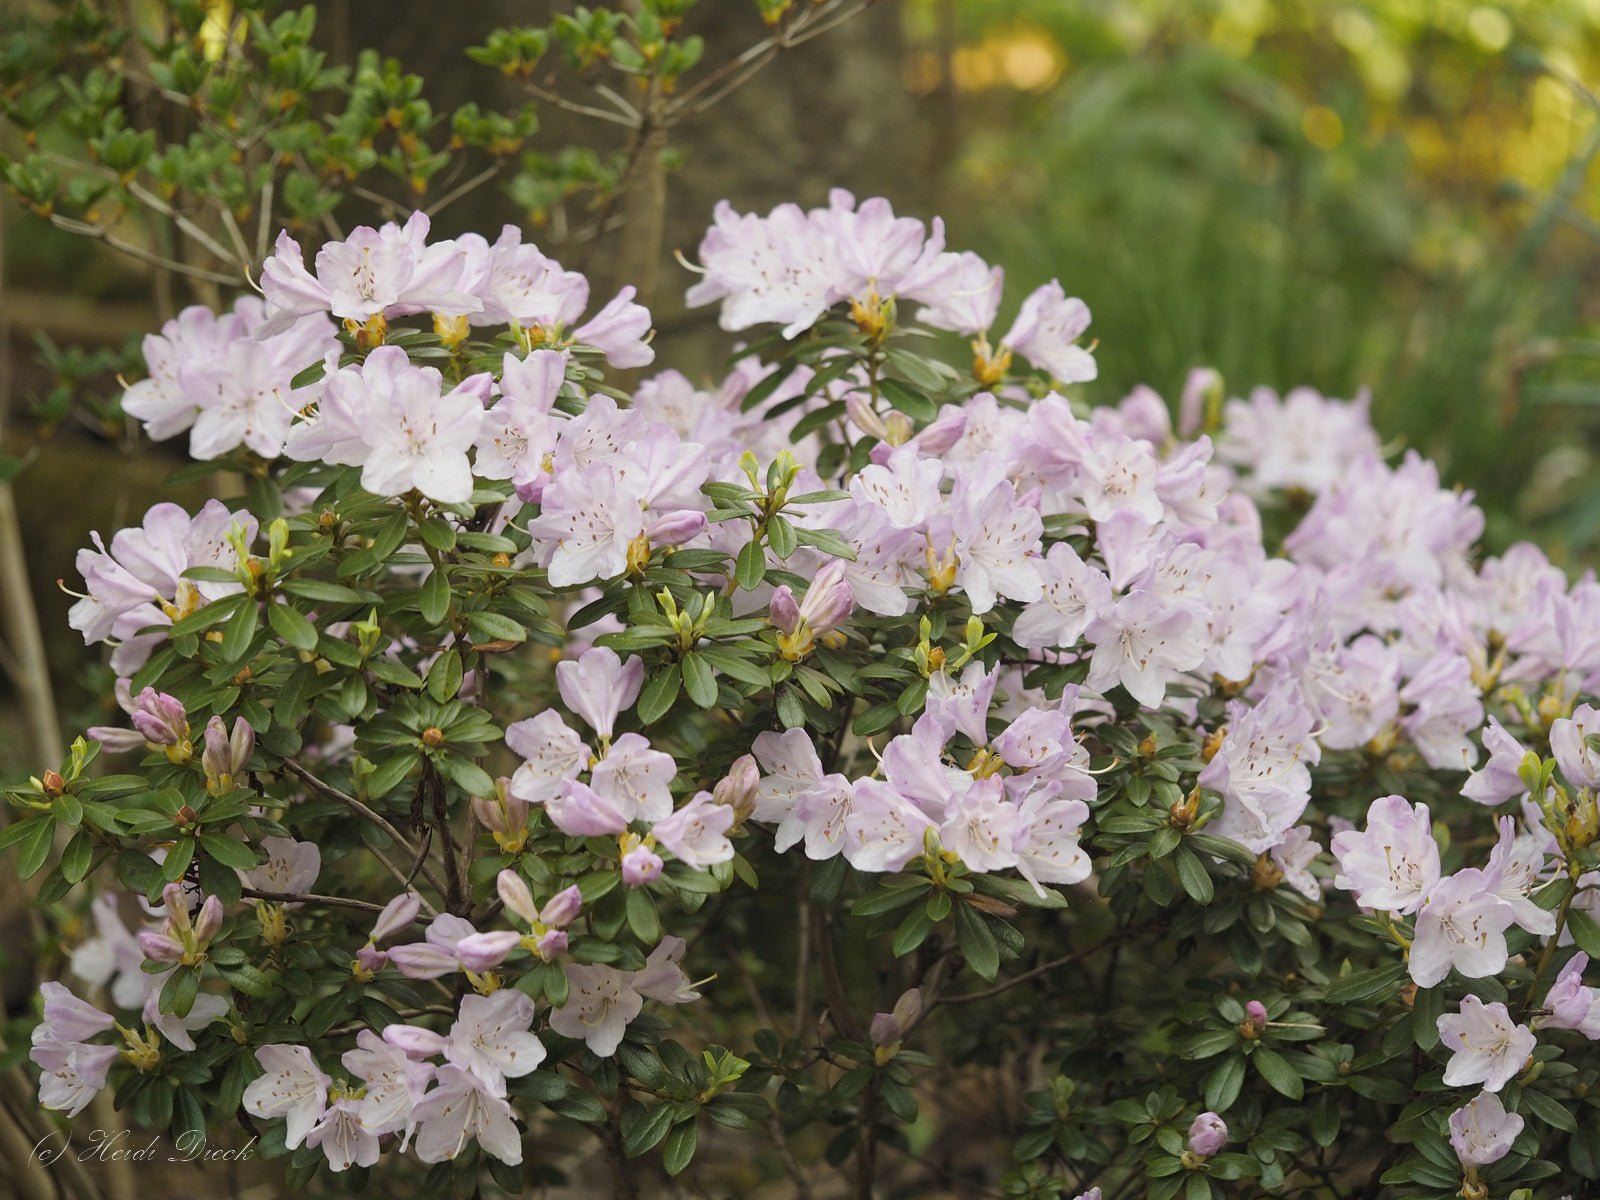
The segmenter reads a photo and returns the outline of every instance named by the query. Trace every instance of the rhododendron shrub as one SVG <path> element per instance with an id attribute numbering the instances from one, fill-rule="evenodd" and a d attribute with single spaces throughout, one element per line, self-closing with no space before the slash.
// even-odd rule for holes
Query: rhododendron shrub
<path id="1" fill-rule="evenodd" d="M 1094 407 L 1089 310 L 1051 281 L 1002 321 L 1002 273 L 887 204 L 837 193 L 819 210 L 717 211 L 688 294 L 738 337 L 727 378 L 699 383 L 668 369 L 621 390 L 611 382 L 666 355 L 630 288 L 607 300 L 518 234 L 437 240 L 421 215 L 315 248 L 286 233 L 259 272 L 263 292 L 223 314 L 189 308 L 146 343 L 149 377 L 128 387 L 126 411 L 245 485 L 191 513 L 169 503 L 81 552 L 72 627 L 109 652 L 127 722 L 88 731 L 69 758 L 8 795 L 16 818 L 0 837 L 49 903 L 89 910 L 31 1039 L 43 1106 L 73 1115 L 105 1088 L 134 1125 L 253 1133 L 299 1187 L 314 1174 L 438 1193 L 558 1181 L 581 1130 L 617 1195 L 655 1194 L 662 1173 L 696 1172 L 709 1190 L 787 1175 L 801 1192 L 837 1168 L 863 1198 L 891 1179 L 1023 1196 L 1550 1196 L 1587 1193 L 1600 1175 L 1600 1010 L 1599 717 L 1600 583 L 1569 580 L 1530 545 L 1480 557 L 1481 514 L 1416 454 L 1388 459 L 1360 401 L 1258 391 L 1240 401 L 1199 371 L 1172 408 L 1150 389 Z"/>

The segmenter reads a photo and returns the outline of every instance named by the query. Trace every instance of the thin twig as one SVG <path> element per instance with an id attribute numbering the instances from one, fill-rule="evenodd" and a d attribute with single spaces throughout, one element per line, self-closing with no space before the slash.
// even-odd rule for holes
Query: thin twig
<path id="1" fill-rule="evenodd" d="M 385 906 L 370 902 L 337 896 L 311 893 L 279 892 L 245 887 L 240 890 L 244 897 L 282 903 L 306 903 L 331 907 L 338 907 L 376 913 L 382 912 Z"/>
<path id="2" fill-rule="evenodd" d="M 1011 978 L 979 991 L 940 997 L 933 1003 L 940 1004 L 958 1004 L 991 998 L 1021 984 L 1064 966 L 1086 959 L 1142 930 L 1143 926 L 1131 926 L 1106 937 L 1091 947 L 1049 961 Z"/>
<path id="3" fill-rule="evenodd" d="M 356 798 L 321 779 L 298 763 L 287 759 L 283 763 L 285 769 L 318 792 L 345 805 L 361 815 L 377 828 L 381 830 L 400 847 L 408 852 L 412 851 L 412 845 L 389 820 Z M 441 896 L 448 894 L 442 885 L 424 860 L 420 865 L 423 875 Z"/>
<path id="4" fill-rule="evenodd" d="M 538 99 L 569 112 L 629 128 L 636 128 L 638 123 L 637 119 L 629 119 L 611 111 L 572 101 L 529 80 L 525 80 L 522 85 Z"/>
<path id="5" fill-rule="evenodd" d="M 456 200 L 469 193 L 496 176 L 504 169 L 505 163 L 499 160 L 454 188 L 424 210 L 430 217 L 434 216 Z"/>
<path id="6" fill-rule="evenodd" d="M 217 284 L 236 286 L 240 283 L 239 277 L 187 264 L 161 256 L 110 233 L 101 226 L 67 217 L 58 213 L 51 213 L 49 219 L 54 226 L 68 232 L 102 241 L 115 250 L 160 269 Z"/>
<path id="7" fill-rule="evenodd" d="M 258 205 L 257 250 L 255 261 L 260 262 L 267 258 L 271 245 L 271 219 L 274 196 L 275 182 L 270 173 L 263 185 Z"/>

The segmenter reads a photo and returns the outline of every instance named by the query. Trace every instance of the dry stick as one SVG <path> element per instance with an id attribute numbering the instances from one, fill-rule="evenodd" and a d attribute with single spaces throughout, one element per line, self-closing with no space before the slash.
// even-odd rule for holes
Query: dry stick
<path id="1" fill-rule="evenodd" d="M 19 515 L 10 481 L 0 482 L 0 605 L 4 606 L 6 638 L 17 667 L 14 680 L 29 727 L 35 759 L 53 767 L 61 764 L 64 754 L 46 651 L 30 586 Z M 3 442 L 9 411 L 11 373 L 9 324 L 0 320 L 0 446 Z M 110 1163 L 108 1179 L 112 1200 L 131 1200 L 133 1189 L 128 1163 Z M 115 1122 L 110 1094 L 102 1092 L 91 1102 L 90 1115 L 102 1128 L 111 1128 Z M 29 928 L 42 935 L 43 925 L 38 909 L 30 903 L 25 907 Z M 4 227 L 0 224 L 0 250 L 4 244 Z M 4 290 L 4 278 L 0 274 L 0 296 Z"/>
<path id="2" fill-rule="evenodd" d="M 957 1004 L 991 998 L 1025 982 L 1059 968 L 1091 957 L 1108 947 L 1115 945 L 1138 932 L 1142 932 L 1144 926 L 1130 926 L 1107 937 L 1090 947 L 1047 962 L 986 989 L 968 993 L 938 997 L 936 1004 Z"/>
<path id="3" fill-rule="evenodd" d="M 39 1147 L 37 1142 L 30 1143 L 29 1136 L 38 1130 L 23 1131 L 26 1113 L 9 1114 L 0 1106 L 0 1159 L 6 1168 L 0 1178 L 10 1185 L 17 1200 L 56 1200 L 59 1193 L 55 1183 L 43 1164 L 34 1154 Z"/>
<path id="4" fill-rule="evenodd" d="M 0 1084 L 15 1125 L 25 1131 L 24 1136 L 33 1136 L 35 1148 L 49 1137 L 54 1127 L 44 1120 L 45 1131 L 42 1137 L 32 1118 L 39 1110 L 35 1104 L 31 1085 L 17 1065 L 0 1075 Z M 99 1200 L 104 1195 L 96 1182 L 85 1170 L 78 1155 L 66 1153 L 54 1159 L 52 1164 L 59 1163 L 72 1185 L 71 1190 L 85 1200 Z M 128 1187 L 131 1195 L 131 1180 L 128 1174 L 129 1163 L 113 1161 L 106 1163 L 109 1184 Z M 51 1138 L 50 1143 L 54 1148 L 57 1144 Z"/>
<path id="5" fill-rule="evenodd" d="M 396 844 L 409 853 L 412 849 L 410 843 L 391 822 L 359 800 L 323 780 L 296 762 L 285 759 L 284 768 L 318 792 L 351 808 L 389 836 Z M 439 881 L 426 861 L 420 863 L 422 874 L 441 896 L 447 895 L 448 891 Z"/>
<path id="6" fill-rule="evenodd" d="M 241 895 L 248 898 L 281 903 L 307 903 L 332 907 L 338 907 L 376 913 L 383 911 L 384 906 L 375 903 L 344 897 L 311 893 L 284 892 L 270 891 L 246 887 L 241 889 Z"/>
<path id="7" fill-rule="evenodd" d="M 504 169 L 504 162 L 496 162 L 454 188 L 424 210 L 430 217 L 435 216 L 446 207 L 495 177 Z"/>
<path id="8" fill-rule="evenodd" d="M 255 261 L 264 261 L 268 256 L 271 246 L 272 205 L 274 201 L 275 183 L 270 173 L 263 185 L 258 203 L 258 214 L 257 237 Z"/>
<path id="9" fill-rule="evenodd" d="M 663 116 L 671 124 L 701 112 L 717 103 L 747 82 L 778 53 L 798 46 L 850 20 L 875 4 L 878 0 L 862 0 L 840 13 L 838 3 L 820 5 L 804 12 L 788 27 L 751 46 L 679 95 Z"/>
<path id="10" fill-rule="evenodd" d="M 101 241 L 118 252 L 160 269 L 208 282 L 233 286 L 240 282 L 238 277 L 187 264 L 161 256 L 111 234 L 103 227 L 54 213 L 48 218 L 53 225 L 67 232 Z"/>
<path id="11" fill-rule="evenodd" d="M 637 128 L 637 113 L 633 119 L 611 111 L 572 101 L 530 80 L 524 80 L 523 87 L 538 99 L 569 112 L 629 128 Z"/>

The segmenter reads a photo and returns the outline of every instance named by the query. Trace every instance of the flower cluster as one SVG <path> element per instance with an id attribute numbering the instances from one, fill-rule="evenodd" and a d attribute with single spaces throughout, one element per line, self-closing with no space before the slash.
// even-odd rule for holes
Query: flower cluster
<path id="1" fill-rule="evenodd" d="M 1093 1104 L 1063 1075 L 1036 1106 L 1017 1158 L 1095 1164 L 1116 1187 L 1192 1198 L 1247 1176 L 1272 1192 L 1348 1122 L 1366 1131 L 1362 1161 L 1319 1163 L 1323 1179 L 1354 1177 L 1396 1145 L 1417 1146 L 1393 1181 L 1476 1197 L 1489 1185 L 1533 1183 L 1591 1085 L 1554 1062 L 1600 1036 L 1600 990 L 1583 979 L 1600 942 L 1600 713 L 1584 701 L 1600 678 L 1600 583 L 1568 578 L 1529 544 L 1480 559 L 1481 513 L 1418 455 L 1386 460 L 1362 398 L 1342 402 L 1305 389 L 1228 401 L 1215 375 L 1196 373 L 1173 410 L 1150 388 L 1092 409 L 1070 387 L 1094 379 L 1086 306 L 1048 283 L 995 340 L 1001 273 L 886 204 L 835 193 L 826 208 L 743 215 L 719 206 L 689 301 L 718 304 L 724 329 L 772 328 L 713 386 L 667 370 L 623 396 L 601 372 L 650 362 L 649 318 L 627 289 L 585 324 L 589 285 L 510 231 L 430 243 L 426 218 L 356 232 L 306 260 L 286 234 L 262 273 L 264 297 L 221 319 L 189 310 L 148 346 L 152 377 L 129 388 L 127 412 L 258 481 L 247 504 L 164 505 L 79 558 L 86 592 L 71 614 L 87 641 L 108 643 L 131 727 L 90 731 L 107 752 L 144 755 L 135 773 L 94 781 L 77 759 L 13 795 L 26 816 L 5 835 L 41 868 L 57 821 L 77 829 L 58 869 L 62 894 L 114 855 L 118 886 L 163 903 L 161 925 L 129 934 L 106 895 L 73 970 L 146 1023 L 121 1052 L 93 1041 L 114 1019 L 53 990 L 34 1046 L 45 1104 L 75 1110 L 123 1070 L 166 1088 L 163 1043 L 211 1052 L 234 1103 L 277 1126 L 295 1169 L 373 1167 L 390 1147 L 450 1170 L 520 1163 L 541 1103 L 681 1172 L 702 1115 L 730 1129 L 804 1113 L 840 1124 L 867 1175 L 878 1122 L 916 1112 L 914 1044 L 957 1003 L 984 1001 L 1103 950 L 1108 998 L 1122 973 L 1201 952 L 1230 986 L 1211 1011 L 1162 975 L 1135 978 L 1173 1000 L 1157 1041 L 1183 1050 L 1138 1099 L 1104 1065 L 1098 1016 L 1058 1002 L 1040 1019 L 1077 1046 Z M 696 1003 L 722 973 L 740 971 L 758 1010 L 796 1013 L 744 1058 L 712 1041 L 745 1028 L 708 1004 L 686 1051 L 658 1011 Z M 1107 939 L 994 982 L 1027 945 L 1094 923 Z M 1319 1088 L 1304 1137 L 1245 1091 L 1248 1069 L 1267 1091 L 1297 1101 Z M 791 930 L 741 898 L 772 881 L 803 898 Z M 914 350 L 935 330 L 973 339 L 960 369 Z M 848 917 L 862 939 L 843 969 L 831 939 Z M 1420 1098 L 1391 1137 L 1377 1105 Z M 775 964 L 793 963 L 796 983 L 769 1004 Z M 1288 500 L 1302 515 L 1281 541 L 1270 533 Z M 869 965 L 892 992 L 855 996 Z M 828 993 L 826 1022 L 813 1011 L 812 970 Z M 961 969 L 993 986 L 950 992 Z"/>

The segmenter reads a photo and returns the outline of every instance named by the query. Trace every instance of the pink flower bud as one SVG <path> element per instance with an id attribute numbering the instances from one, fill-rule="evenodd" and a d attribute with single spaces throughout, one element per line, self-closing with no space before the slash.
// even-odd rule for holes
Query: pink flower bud
<path id="1" fill-rule="evenodd" d="M 781 585 L 773 591 L 769 606 L 769 620 L 773 626 L 785 634 L 792 636 L 799 632 L 801 617 L 800 608 L 795 599 L 792 590 L 786 585 Z"/>
<path id="2" fill-rule="evenodd" d="M 387 965 L 389 958 L 387 953 L 376 949 L 369 945 L 359 948 L 356 953 L 356 962 L 364 970 L 375 974 L 383 969 Z"/>
<path id="3" fill-rule="evenodd" d="M 536 940 L 536 953 L 543 961 L 551 961 L 568 950 L 569 936 L 564 930 L 556 929 L 549 929 Z"/>
<path id="4" fill-rule="evenodd" d="M 572 779 L 564 779 L 561 784 L 560 794 L 547 801 L 546 810 L 552 822 L 565 834 L 576 837 L 602 836 L 619 833 L 626 829 L 628 821 L 616 807 L 593 791 L 589 786 Z"/>
<path id="5" fill-rule="evenodd" d="M 880 1012 L 874 1015 L 869 1028 L 870 1040 L 874 1046 L 883 1047 L 890 1046 L 900 1040 L 900 1028 L 892 1013 Z"/>
<path id="6" fill-rule="evenodd" d="M 206 897 L 194 922 L 193 930 L 196 940 L 201 943 L 209 941 L 220 929 L 223 918 L 223 908 L 217 896 L 213 895 Z"/>
<path id="7" fill-rule="evenodd" d="M 864 435 L 876 438 L 880 441 L 887 441 L 888 431 L 882 419 L 875 411 L 868 396 L 861 392 L 851 392 L 845 399 L 846 410 L 850 421 Z"/>
<path id="8" fill-rule="evenodd" d="M 699 510 L 686 509 L 668 512 L 655 519 L 645 530 L 647 541 L 654 546 L 678 546 L 690 540 L 702 532 L 707 526 L 707 516 Z"/>
<path id="9" fill-rule="evenodd" d="M 1259 1033 L 1265 1030 L 1268 1022 L 1268 1014 L 1265 1006 L 1259 1000 L 1251 1000 L 1245 1006 L 1247 1022 Z"/>
<path id="10" fill-rule="evenodd" d="M 528 482 L 516 485 L 515 490 L 517 497 L 525 503 L 539 503 L 545 488 L 549 482 L 549 477 L 541 476 Z"/>
<path id="11" fill-rule="evenodd" d="M 582 905 L 582 894 L 577 885 L 570 885 L 547 901 L 539 915 L 539 919 L 548 926 L 555 928 L 565 927 L 578 916 Z"/>
<path id="12" fill-rule="evenodd" d="M 799 609 L 799 615 L 816 635 L 820 636 L 833 630 L 849 616 L 854 607 L 853 593 L 845 577 L 845 564 L 843 560 L 832 559 L 814 576 Z"/>
<path id="13" fill-rule="evenodd" d="M 166 885 L 162 891 L 163 903 L 168 915 L 168 921 L 172 929 L 181 933 L 188 933 L 192 927 L 187 896 L 182 883 L 174 882 Z"/>
<path id="14" fill-rule="evenodd" d="M 456 954 L 461 964 L 465 969 L 476 972 L 488 970 L 502 963 L 509 953 L 520 945 L 522 936 L 514 931 L 492 931 L 472 934 L 462 938 L 456 945 Z"/>
<path id="15" fill-rule="evenodd" d="M 621 871 L 623 883 L 628 887 L 635 888 L 647 885 L 659 877 L 663 869 L 663 861 L 653 850 L 641 843 L 625 853 L 621 861 Z"/>
<path id="16" fill-rule="evenodd" d="M 946 405 L 937 418 L 916 435 L 914 443 L 923 455 L 933 457 L 943 455 L 953 448 L 964 434 L 968 419 L 966 409 Z"/>
<path id="17" fill-rule="evenodd" d="M 539 913 L 527 884 L 518 873 L 510 869 L 503 869 L 497 876 L 497 890 L 500 898 L 507 909 L 531 926 L 539 919 Z"/>
<path id="18" fill-rule="evenodd" d="M 370 940 L 375 943 L 400 932 L 414 921 L 420 909 L 420 897 L 414 891 L 407 891 L 392 899 L 384 908 L 377 918 L 370 935 Z"/>
<path id="19" fill-rule="evenodd" d="M 421 1060 L 443 1053 L 446 1039 L 438 1033 L 413 1025 L 395 1023 L 386 1026 L 381 1035 L 384 1041 L 401 1050 L 411 1059 Z"/>
<path id="20" fill-rule="evenodd" d="M 495 780 L 495 794 L 488 797 L 472 797 L 471 804 L 475 817 L 481 825 L 492 833 L 508 836 L 521 834 L 526 828 L 529 805 L 527 801 L 512 795 L 508 791 L 509 779 L 502 778 Z"/>
<path id="21" fill-rule="evenodd" d="M 1198 1115 L 1192 1123 L 1188 1132 L 1187 1147 L 1190 1152 L 1200 1157 L 1210 1157 L 1221 1151 L 1228 1141 L 1228 1130 L 1226 1125 L 1216 1113 L 1208 1111 Z"/>
<path id="22" fill-rule="evenodd" d="M 152 961 L 174 963 L 179 962 L 185 954 L 185 948 L 180 942 L 164 934 L 149 930 L 141 930 L 137 936 L 139 945 L 144 956 Z"/>
<path id="23" fill-rule="evenodd" d="M 133 725 L 149 744 L 160 746 L 177 746 L 188 736 L 189 726 L 185 709 L 180 700 L 168 694 L 158 693 L 153 687 L 146 687 L 139 695 L 132 716 Z"/>
<path id="24" fill-rule="evenodd" d="M 392 947 L 388 952 L 389 961 L 406 977 L 414 979 L 433 979 L 459 971 L 460 964 L 455 954 L 431 944 L 424 942 Z"/>
<path id="25" fill-rule="evenodd" d="M 735 760 L 728 772 L 713 788 L 712 798 L 715 803 L 733 808 L 741 820 L 747 818 L 755 807 L 760 776 L 759 769 L 753 755 L 746 754 Z"/>
<path id="26" fill-rule="evenodd" d="M 255 746 L 254 729 L 242 717 L 235 720 L 231 737 L 221 716 L 213 716 L 206 726 L 202 764 L 209 779 L 236 778 L 244 773 Z"/>

